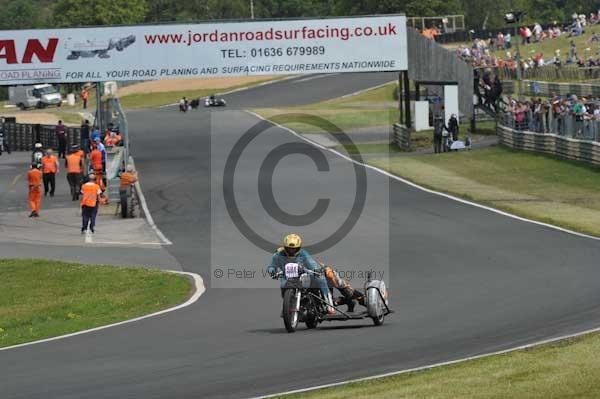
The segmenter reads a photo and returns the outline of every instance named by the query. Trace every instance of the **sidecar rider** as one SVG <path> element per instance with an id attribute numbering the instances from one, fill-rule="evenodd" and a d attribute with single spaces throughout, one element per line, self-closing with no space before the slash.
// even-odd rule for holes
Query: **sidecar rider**
<path id="1" fill-rule="evenodd" d="M 323 270 L 328 283 L 331 288 L 336 288 L 343 296 L 334 299 L 334 305 L 338 306 L 341 305 L 347 305 L 347 312 L 354 312 L 355 302 L 356 299 L 360 305 L 365 306 L 365 298 L 363 293 L 353 288 L 348 281 L 340 277 L 337 271 L 332 268 L 333 267 L 323 265 Z"/>
<path id="2" fill-rule="evenodd" d="M 179 108 L 180 112 L 184 112 L 184 113 L 188 111 L 189 103 L 187 98 L 186 97 L 182 97 L 182 98 L 179 102 Z"/>
<path id="3" fill-rule="evenodd" d="M 270 264 L 267 269 L 267 271 L 271 277 L 276 277 L 278 271 L 285 271 L 285 265 L 290 262 L 301 264 L 307 269 L 315 272 L 322 273 L 322 268 L 306 250 L 302 249 L 302 240 L 300 236 L 296 234 L 289 234 L 284 239 L 283 247 L 279 248 L 273 256 Z M 329 305 L 333 304 L 327 282 L 323 275 L 313 275 L 310 277 L 317 283 Z M 286 282 L 285 277 L 281 276 L 280 280 L 283 294 L 283 288 Z M 335 314 L 335 309 L 328 307 L 328 314 Z"/>
<path id="4" fill-rule="evenodd" d="M 38 167 L 41 167 L 42 157 L 43 159 L 44 153 L 43 148 L 41 143 L 37 142 L 39 143 L 35 143 L 31 161 L 32 165 L 34 163 L 38 165 Z"/>

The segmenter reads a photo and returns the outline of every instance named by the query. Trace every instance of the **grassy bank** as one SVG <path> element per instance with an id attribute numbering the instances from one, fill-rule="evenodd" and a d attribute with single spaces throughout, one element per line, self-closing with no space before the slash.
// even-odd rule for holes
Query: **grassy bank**
<path id="1" fill-rule="evenodd" d="M 317 399 L 370 398 L 388 399 L 405 398 L 416 399 L 420 398 L 437 399 L 472 398 L 499 399 L 503 398 L 558 399 L 567 398 L 590 399 L 600 397 L 600 358 L 596 355 L 600 350 L 600 334 L 541 346 L 533 349 L 523 350 L 418 372 L 409 373 L 392 377 L 345 385 L 340 387 L 316 391 L 304 394 L 285 396 L 290 399 Z"/>
<path id="2" fill-rule="evenodd" d="M 586 27 L 585 32 L 582 36 L 568 38 L 568 34 L 564 34 L 557 38 L 549 39 L 536 43 L 520 46 L 521 58 L 526 59 L 532 58 L 535 54 L 539 53 L 543 54 L 544 62 L 549 62 L 554 56 L 556 50 L 560 50 L 560 59 L 564 62 L 569 54 L 571 41 L 574 42 L 577 48 L 577 55 L 586 62 L 591 58 L 598 59 L 598 43 L 589 43 L 588 41 L 593 33 L 600 34 L 600 25 Z M 561 82 L 588 83 L 594 82 L 587 79 L 573 79 L 565 77 L 561 78 L 555 77 L 548 73 L 542 80 Z M 501 50 L 492 53 L 502 60 L 507 58 L 507 50 Z M 520 36 L 513 37 L 513 46 L 509 51 L 512 55 L 516 54 L 516 48 L 515 44 L 517 40 L 521 40 Z"/>
<path id="3" fill-rule="evenodd" d="M 577 52 L 578 56 L 586 60 L 590 57 L 595 57 L 597 47 L 597 43 L 588 43 L 589 38 L 595 33 L 600 33 L 600 25 L 586 27 L 583 35 L 575 37 L 568 37 L 568 34 L 564 34 L 559 37 L 552 39 L 547 39 L 540 42 L 534 43 L 532 37 L 532 44 L 520 45 L 521 55 L 523 59 L 532 57 L 535 53 L 543 53 L 545 62 L 549 60 L 553 57 L 556 50 L 560 50 L 561 59 L 565 59 L 569 53 L 571 39 L 577 47 Z M 516 51 L 516 41 L 521 40 L 521 36 L 513 37 L 513 47 L 509 51 L 514 55 Z M 493 53 L 499 57 L 505 58 L 506 54 L 506 50 L 500 50 Z M 585 51 L 589 48 L 592 51 Z"/>
<path id="4" fill-rule="evenodd" d="M 318 133 L 323 133 L 327 123 L 323 123 L 323 119 L 345 131 L 351 131 L 357 129 L 380 128 L 388 128 L 393 123 L 398 120 L 399 112 L 395 103 L 395 96 L 396 84 L 393 82 L 382 87 L 366 91 L 359 94 L 312 104 L 295 107 L 254 109 L 255 112 L 268 119 L 286 126 L 296 131 L 307 134 Z"/>
<path id="5" fill-rule="evenodd" d="M 371 163 L 424 186 L 468 199 L 522 216 L 579 231 L 600 236 L 600 169 L 581 164 L 544 155 L 512 150 L 501 146 L 476 151 L 404 157 L 397 157 L 389 159 L 370 159 Z"/>
<path id="6" fill-rule="evenodd" d="M 0 347 L 13 345 L 74 332 L 120 321 L 151 313 L 181 303 L 190 295 L 191 283 L 183 276 L 157 271 L 138 268 L 120 268 L 105 266 L 95 266 L 40 260 L 0 260 L 0 279 L 2 286 L 0 293 Z"/>

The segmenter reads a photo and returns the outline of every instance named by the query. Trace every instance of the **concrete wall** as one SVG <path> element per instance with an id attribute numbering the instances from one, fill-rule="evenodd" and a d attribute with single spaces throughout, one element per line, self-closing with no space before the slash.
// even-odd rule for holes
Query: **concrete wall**
<path id="1" fill-rule="evenodd" d="M 517 149 L 539 152 L 553 155 L 572 160 L 581 161 L 600 166 L 600 143 L 596 142 L 579 140 L 552 134 L 535 133 L 526 131 L 518 131 L 498 124 L 497 133 L 501 144 Z"/>

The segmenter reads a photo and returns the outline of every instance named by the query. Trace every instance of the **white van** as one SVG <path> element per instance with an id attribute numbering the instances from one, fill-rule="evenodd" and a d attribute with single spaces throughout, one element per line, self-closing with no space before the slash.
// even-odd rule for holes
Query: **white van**
<path id="1" fill-rule="evenodd" d="M 9 103 L 18 107 L 22 110 L 29 108 L 42 108 L 53 105 L 60 107 L 62 104 L 62 96 L 52 84 L 40 84 L 38 85 L 30 85 L 9 87 Z"/>

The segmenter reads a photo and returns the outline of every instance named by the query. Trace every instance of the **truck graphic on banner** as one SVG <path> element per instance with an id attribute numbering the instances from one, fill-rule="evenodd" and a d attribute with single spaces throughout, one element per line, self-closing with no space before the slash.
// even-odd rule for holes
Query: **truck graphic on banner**
<path id="1" fill-rule="evenodd" d="M 66 59 L 70 60 L 76 60 L 80 58 L 92 58 L 96 56 L 102 59 L 110 58 L 109 51 L 115 49 L 120 52 L 135 42 L 137 38 L 133 35 L 128 36 L 120 39 L 115 38 L 107 40 L 89 39 L 81 41 L 77 41 L 72 38 L 68 38 L 65 44 L 65 48 L 70 52 Z"/>

